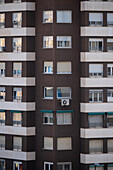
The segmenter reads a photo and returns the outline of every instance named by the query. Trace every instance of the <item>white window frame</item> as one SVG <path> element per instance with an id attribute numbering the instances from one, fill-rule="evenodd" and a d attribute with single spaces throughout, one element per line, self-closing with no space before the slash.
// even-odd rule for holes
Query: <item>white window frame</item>
<path id="1" fill-rule="evenodd" d="M 46 92 L 45 93 L 46 88 L 52 88 L 53 90 L 53 87 L 44 87 L 44 99 L 53 99 L 53 97 L 47 97 L 45 96 Z"/>
<path id="2" fill-rule="evenodd" d="M 20 3 L 22 1 L 20 0 L 13 0 L 13 3 Z"/>
<path id="3" fill-rule="evenodd" d="M 72 113 L 56 113 L 57 125 L 72 125 Z M 71 123 L 67 123 L 65 122 L 66 116 L 66 114 L 71 114 Z M 63 115 L 63 123 L 58 123 L 58 115 L 61 114 Z"/>
<path id="4" fill-rule="evenodd" d="M 49 166 L 49 170 L 51 170 L 50 167 L 50 166 L 54 164 L 51 162 L 44 162 L 44 170 L 46 170 L 46 169 L 45 165 L 48 164 Z"/>
<path id="5" fill-rule="evenodd" d="M 67 165 L 71 165 L 70 166 L 69 170 L 72 170 L 72 163 L 70 162 L 58 162 L 57 165 L 62 165 L 63 167 L 62 166 L 63 169 L 61 170 L 65 170 L 65 167 L 63 166 Z"/>
<path id="6" fill-rule="evenodd" d="M 102 68 L 102 72 L 100 72 L 100 69 L 98 69 L 99 71 L 96 71 L 94 72 L 94 70 L 96 70 L 98 66 L 100 66 L 103 67 L 103 64 L 89 64 L 89 77 L 95 77 L 96 78 L 96 77 L 103 77 L 103 68 Z M 90 71 L 90 70 L 93 70 L 93 71 Z M 91 66 L 93 66 L 91 67 Z M 93 68 L 93 69 L 92 69 Z M 96 68 L 96 69 L 95 68 Z M 93 70 L 94 69 L 94 70 Z"/>
<path id="7" fill-rule="evenodd" d="M 97 102 L 103 102 L 103 90 L 97 90 L 93 89 L 95 90 L 89 90 L 89 98 L 90 100 L 90 92 L 92 95 L 92 101 L 89 100 L 89 103 L 91 102 L 91 103 L 95 102 L 99 103 Z M 94 96 L 95 92 L 97 95 L 97 101 L 94 101 Z M 100 92 L 102 95 L 102 101 L 99 101 L 99 96 Z"/>
<path id="8" fill-rule="evenodd" d="M 56 21 L 57 23 L 62 23 L 65 24 L 66 23 L 66 24 L 69 24 L 72 23 L 72 10 L 58 10 L 56 11 L 56 16 L 57 16 Z M 69 12 L 68 15 L 71 15 L 69 16 L 70 18 L 69 18 L 69 21 L 67 21 L 64 19 L 64 21 L 59 21 L 58 18 L 59 17 L 58 15 L 59 15 L 58 13 L 62 13 L 63 17 L 65 17 L 64 15 L 67 15 L 63 13 Z M 60 16 L 60 18 L 63 18 Z M 69 14 L 70 13 L 70 14 Z M 61 15 L 61 14 L 60 14 Z"/>
<path id="9" fill-rule="evenodd" d="M 22 88 L 18 87 L 20 88 L 16 87 L 14 87 L 13 90 L 13 102 L 22 102 Z M 17 96 L 17 93 L 20 92 L 21 92 L 19 96 Z M 16 90 L 16 98 L 15 97 L 15 93 L 14 95 L 15 92 Z M 17 90 L 14 89 L 18 89 L 18 92 Z"/>
<path id="10" fill-rule="evenodd" d="M 22 13 L 21 12 L 13 13 L 13 26 L 14 28 L 19 28 L 22 27 Z M 20 18 L 19 18 L 19 15 L 20 15 Z M 16 17 L 17 14 L 17 17 Z M 20 20 L 19 20 L 20 19 Z"/>
<path id="11" fill-rule="evenodd" d="M 22 77 L 22 62 L 17 62 L 19 63 L 13 63 L 13 77 Z M 16 67 L 15 66 L 16 64 L 21 65 L 19 67 L 21 68 L 19 70 L 14 68 Z"/>
<path id="12" fill-rule="evenodd" d="M 61 61 L 58 61 L 57 64 L 57 74 L 72 74 L 72 62 L 68 61 L 63 61 L 65 62 Z M 70 72 L 63 72 L 65 71 L 61 72 L 58 72 L 58 66 L 59 62 L 61 64 L 71 63 L 70 64 L 71 67 Z"/>
<path id="13" fill-rule="evenodd" d="M 43 36 L 43 49 L 52 49 L 53 47 L 53 36 Z M 48 44 L 47 46 L 45 45 Z"/>
<path id="14" fill-rule="evenodd" d="M 71 93 L 72 93 L 71 89 L 72 90 L 71 87 L 57 87 L 57 99 L 64 99 L 62 98 L 66 99 L 64 98 L 70 99 L 71 98 Z M 58 97 L 58 88 L 69 88 L 70 90 L 68 91 L 70 91 L 69 95 L 70 93 L 70 96 L 66 97 Z"/>
<path id="15" fill-rule="evenodd" d="M 102 26 L 103 24 L 103 13 L 89 13 L 89 25 L 92 26 Z M 98 18 L 101 18 L 102 17 L 101 21 L 100 19 L 96 19 Z M 93 15 L 94 15 L 94 16 L 93 17 Z M 96 15 L 97 15 L 97 16 L 96 17 Z M 101 16 L 100 17 L 100 15 L 101 15 Z M 95 19 L 92 19 L 93 18 Z"/>
<path id="16" fill-rule="evenodd" d="M 21 127 L 22 125 L 22 113 L 21 112 L 19 113 L 15 113 L 17 112 L 13 113 L 12 112 L 13 116 L 13 126 L 17 126 Z M 16 116 L 14 114 L 20 114 L 21 120 L 14 120 L 14 116 Z M 17 116 L 16 117 L 17 119 Z"/>
<path id="17" fill-rule="evenodd" d="M 16 151 L 20 151 L 18 152 L 22 151 L 22 137 L 13 136 L 13 150 Z M 15 138 L 20 138 L 21 141 L 21 145 L 15 145 Z"/>
<path id="18" fill-rule="evenodd" d="M 42 113 L 43 119 L 43 124 L 46 125 L 53 125 L 53 121 L 54 117 L 53 119 L 53 113 Z M 48 119 L 48 122 L 46 124 L 44 120 L 45 117 L 49 118 Z M 44 114 L 48 114 L 48 116 L 44 116 L 46 115 Z M 52 119 L 52 124 L 50 120 L 50 119 Z"/>
<path id="19" fill-rule="evenodd" d="M 97 38 L 89 38 L 89 52 L 102 52 L 103 51 L 104 43 L 103 44 L 103 39 L 99 38 L 101 39 Z M 102 45 L 102 49 L 100 51 L 99 47 L 99 44 L 101 41 Z M 93 44 L 91 43 L 95 43 L 95 47 L 93 47 Z M 92 48 L 96 48 L 94 49 Z"/>
<path id="20" fill-rule="evenodd" d="M 22 166 L 22 162 L 20 162 L 14 161 L 13 164 L 13 170 L 15 170 L 15 165 L 17 162 L 18 166 L 18 170 L 19 170 L 19 165 L 21 164 Z"/>
<path id="21" fill-rule="evenodd" d="M 20 37 L 18 38 L 13 38 L 13 52 L 19 53 L 17 52 L 22 52 L 22 38 Z M 20 44 L 19 46 L 19 42 L 20 40 Z"/>
<path id="22" fill-rule="evenodd" d="M 43 13 L 43 23 L 45 24 L 48 23 L 46 24 L 50 23 L 53 23 L 53 10 L 44 10 Z M 46 19 L 45 15 L 47 15 L 47 22 L 44 20 Z M 50 12 L 48 14 L 44 14 L 47 12 Z"/>
<path id="23" fill-rule="evenodd" d="M 107 92 L 107 102 L 113 102 L 113 89 L 108 89 Z M 108 96 L 108 94 L 109 94 L 109 95 Z"/>
<path id="24" fill-rule="evenodd" d="M 57 49 L 71 49 L 72 47 L 72 36 L 57 36 Z M 65 46 L 65 42 L 69 42 L 69 46 Z M 59 47 L 59 42 L 61 45 Z M 67 39 L 68 39 L 68 40 L 67 41 Z"/>
<path id="25" fill-rule="evenodd" d="M 53 74 L 53 62 L 51 61 L 44 61 L 44 74 Z M 52 66 L 48 66 L 50 65 L 46 66 L 46 63 L 52 63 Z M 51 72 L 49 72 L 49 67 L 51 67 Z M 47 70 L 46 72 L 45 70 L 45 66 Z"/>

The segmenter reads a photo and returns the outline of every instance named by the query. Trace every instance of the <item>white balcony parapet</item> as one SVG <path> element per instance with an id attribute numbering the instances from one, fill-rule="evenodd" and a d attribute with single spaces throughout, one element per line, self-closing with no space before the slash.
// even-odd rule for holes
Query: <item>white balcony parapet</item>
<path id="1" fill-rule="evenodd" d="M 80 81 L 81 79 L 80 83 L 81 81 L 81 87 L 99 87 L 97 88 L 102 87 L 113 87 L 113 78 L 81 78 Z"/>
<path id="2" fill-rule="evenodd" d="M 0 31 L 0 37 L 15 36 L 35 36 L 35 28 L 23 27 L 19 28 L 1 28 Z"/>
<path id="3" fill-rule="evenodd" d="M 34 136 L 35 134 L 35 127 L 21 127 L 17 126 L 19 127 L 15 126 L 0 126 L 0 134 L 5 134 L 14 135 L 29 136 Z"/>
<path id="4" fill-rule="evenodd" d="M 113 103 L 107 103 L 101 102 L 103 103 L 99 102 L 101 103 L 95 102 L 97 103 L 80 103 L 80 112 L 86 113 L 91 112 L 113 112 Z"/>
<path id="5" fill-rule="evenodd" d="M 81 52 L 80 55 L 80 61 L 83 62 L 113 62 L 113 52 Z"/>
<path id="6" fill-rule="evenodd" d="M 80 162 L 86 164 L 102 163 L 109 163 L 113 162 L 113 155 L 111 152 L 110 154 L 108 153 L 104 154 L 106 153 L 102 154 L 82 154 L 81 152 L 80 157 Z"/>
<path id="7" fill-rule="evenodd" d="M 35 61 L 35 52 L 12 52 L 8 53 L 6 52 L 2 52 L 4 53 L 0 53 L 0 61 Z"/>
<path id="8" fill-rule="evenodd" d="M 91 37 L 89 36 L 93 37 L 91 36 L 99 37 L 103 37 L 101 36 L 108 37 L 112 37 L 113 35 L 113 27 L 81 27 L 81 36 L 88 36 Z"/>
<path id="9" fill-rule="evenodd" d="M 23 152 L 8 150 L 0 150 L 0 157 L 3 158 L 17 160 L 22 160 L 26 161 L 35 160 L 36 158 L 35 159 L 36 155 L 35 157 L 35 152 Z"/>
<path id="10" fill-rule="evenodd" d="M 17 110 L 22 111 L 35 111 L 35 102 L 10 102 L 4 101 L 6 102 L 2 101 L 4 102 L 0 102 L 0 108 L 4 110 L 16 110 L 19 111 Z"/>
<path id="11" fill-rule="evenodd" d="M 86 1 L 82 1 L 81 4 L 80 10 L 83 11 L 113 11 L 113 2 L 105 2 L 99 1 L 101 2 Z"/>
<path id="12" fill-rule="evenodd" d="M 86 128 L 88 129 L 84 128 L 81 128 L 80 131 L 80 137 L 83 138 L 87 138 L 85 139 L 90 138 L 113 138 L 113 128 Z"/>
<path id="13" fill-rule="evenodd" d="M 33 77 L 0 77 L 0 85 L 3 86 L 1 85 L 5 86 L 3 85 L 16 86 L 35 86 L 35 78 Z"/>
<path id="14" fill-rule="evenodd" d="M 22 11 L 35 11 L 35 3 L 33 2 L 21 2 L 19 3 L 8 3 L 0 4 L 0 12 L 10 12 L 13 11 L 11 12 L 19 11 L 17 12 Z"/>

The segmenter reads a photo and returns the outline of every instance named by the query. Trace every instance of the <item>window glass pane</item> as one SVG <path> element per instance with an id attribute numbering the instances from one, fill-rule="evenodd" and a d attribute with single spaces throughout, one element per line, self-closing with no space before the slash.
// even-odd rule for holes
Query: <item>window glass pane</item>
<path id="1" fill-rule="evenodd" d="M 5 125 L 5 112 L 0 112 L 0 125 Z"/>
<path id="2" fill-rule="evenodd" d="M 49 73 L 47 74 L 53 73 L 53 62 L 44 62 L 44 73 Z"/>
<path id="3" fill-rule="evenodd" d="M 43 113 L 43 123 L 48 124 L 53 124 L 53 113 Z"/>
<path id="4" fill-rule="evenodd" d="M 103 64 L 89 64 L 89 76 L 92 77 L 97 77 L 101 76 L 102 78 L 103 74 Z"/>
<path id="5" fill-rule="evenodd" d="M 71 62 L 57 62 L 57 74 L 70 74 L 71 72 Z"/>
<path id="6" fill-rule="evenodd" d="M 20 162 L 14 162 L 13 166 L 13 170 L 22 170 L 22 163 Z"/>
<path id="7" fill-rule="evenodd" d="M 1 61 L 0 66 L 0 77 L 4 77 L 5 75 L 5 63 L 2 63 Z"/>
<path id="8" fill-rule="evenodd" d="M 69 87 L 58 87 L 57 90 L 57 98 L 70 98 L 71 96 L 71 88 Z"/>
<path id="9" fill-rule="evenodd" d="M 92 128 L 102 128 L 103 126 L 103 116 L 101 115 L 89 115 L 88 117 L 89 123 L 89 127 Z"/>
<path id="10" fill-rule="evenodd" d="M 21 102 L 22 100 L 22 88 L 14 88 L 13 91 L 13 101 L 17 102 Z"/>
<path id="11" fill-rule="evenodd" d="M 57 48 L 71 48 L 72 44 L 72 37 L 70 36 L 57 36 Z"/>
<path id="12" fill-rule="evenodd" d="M 44 36 L 43 39 L 43 48 L 53 48 L 53 36 Z"/>
<path id="13" fill-rule="evenodd" d="M 57 150 L 71 150 L 72 148 L 72 144 L 71 137 L 65 137 L 63 138 L 57 138 Z"/>
<path id="14" fill-rule="evenodd" d="M 21 77 L 22 75 L 22 63 L 13 63 L 13 77 Z"/>
<path id="15" fill-rule="evenodd" d="M 113 39 L 107 39 L 107 51 L 113 51 Z"/>
<path id="16" fill-rule="evenodd" d="M 5 160 L 1 159 L 0 160 L 0 170 L 5 170 Z"/>
<path id="17" fill-rule="evenodd" d="M 104 25 L 103 24 L 103 14 L 101 13 L 89 13 L 89 25 L 98 26 Z"/>
<path id="18" fill-rule="evenodd" d="M 21 2 L 21 0 L 13 0 L 13 3 L 17 3 Z"/>
<path id="19" fill-rule="evenodd" d="M 102 51 L 103 49 L 103 39 L 98 39 L 94 38 L 96 39 L 89 39 L 89 51 Z"/>
<path id="20" fill-rule="evenodd" d="M 21 52 L 22 50 L 22 38 L 13 38 L 13 52 Z"/>
<path id="21" fill-rule="evenodd" d="M 63 124 L 72 124 L 72 114 L 70 113 L 57 113 L 57 124 L 61 125 L 60 124 L 62 125 Z"/>
<path id="22" fill-rule="evenodd" d="M 0 87 L 0 101 L 5 101 L 5 87 Z"/>
<path id="23" fill-rule="evenodd" d="M 20 113 L 13 113 L 13 126 L 21 126 L 22 124 L 22 114 Z"/>
<path id="24" fill-rule="evenodd" d="M 44 137 L 44 149 L 53 150 L 53 138 L 51 137 Z"/>
<path id="25" fill-rule="evenodd" d="M 5 0 L 0 0 L 0 4 L 5 3 Z"/>
<path id="26" fill-rule="evenodd" d="M 20 137 L 14 137 L 13 140 L 13 150 L 20 151 L 22 150 L 22 138 Z"/>
<path id="27" fill-rule="evenodd" d="M 108 141 L 107 139 L 107 152 L 113 153 L 113 139 L 109 139 Z"/>
<path id="28" fill-rule="evenodd" d="M 21 27 L 22 25 L 22 13 L 13 13 L 13 27 Z"/>
<path id="29" fill-rule="evenodd" d="M 43 11 L 43 23 L 53 23 L 53 11 Z"/>
<path id="30" fill-rule="evenodd" d="M 4 28 L 5 26 L 5 15 L 6 14 L 2 13 L 0 15 L 0 28 Z"/>
<path id="31" fill-rule="evenodd" d="M 0 52 L 5 52 L 5 38 L 0 38 Z"/>
<path id="32" fill-rule="evenodd" d="M 113 13 L 108 13 L 107 16 L 107 25 L 109 26 L 113 26 Z"/>
<path id="33" fill-rule="evenodd" d="M 90 140 L 89 143 L 89 153 L 92 154 L 96 154 L 104 152 L 103 151 L 103 141 L 101 140 Z"/>
<path id="34" fill-rule="evenodd" d="M 107 102 L 113 102 L 113 90 L 112 89 L 108 89 L 110 90 L 107 90 Z"/>
<path id="35" fill-rule="evenodd" d="M 68 12 L 68 10 L 60 11 L 61 10 L 57 11 L 57 23 L 72 23 L 72 11 L 69 10 Z"/>
<path id="36" fill-rule="evenodd" d="M 0 149 L 5 149 L 5 136 L 0 136 Z"/>
<path id="37" fill-rule="evenodd" d="M 44 97 L 47 98 L 53 98 L 53 87 L 45 87 L 44 90 L 44 94 L 45 92 Z"/>

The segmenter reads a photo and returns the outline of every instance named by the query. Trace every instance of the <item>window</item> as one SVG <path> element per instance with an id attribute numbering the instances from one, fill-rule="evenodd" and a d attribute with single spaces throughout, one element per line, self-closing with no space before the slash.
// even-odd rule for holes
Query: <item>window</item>
<path id="1" fill-rule="evenodd" d="M 113 50 L 113 39 L 107 39 L 107 50 L 108 52 L 112 52 Z"/>
<path id="2" fill-rule="evenodd" d="M 101 140 L 89 140 L 89 153 L 92 154 L 98 154 L 103 152 L 103 141 Z"/>
<path id="3" fill-rule="evenodd" d="M 49 99 L 53 99 L 53 87 L 44 87 L 44 98 Z"/>
<path id="4" fill-rule="evenodd" d="M 43 113 L 43 124 L 49 124 L 53 125 L 53 113 Z"/>
<path id="5" fill-rule="evenodd" d="M 103 116 L 101 115 L 88 115 L 89 127 L 90 128 L 103 128 Z"/>
<path id="6" fill-rule="evenodd" d="M 71 62 L 57 62 L 57 74 L 71 74 L 72 70 L 71 72 Z"/>
<path id="7" fill-rule="evenodd" d="M 113 13 L 107 13 L 107 25 L 109 26 L 113 26 Z"/>
<path id="8" fill-rule="evenodd" d="M 13 170 L 22 170 L 22 162 L 14 162 L 13 165 Z"/>
<path id="9" fill-rule="evenodd" d="M 22 13 L 13 13 L 13 27 L 21 27 L 22 25 Z"/>
<path id="10" fill-rule="evenodd" d="M 108 91 L 107 89 L 107 102 L 113 102 L 113 89 L 109 89 Z"/>
<path id="11" fill-rule="evenodd" d="M 107 75 L 108 77 L 112 77 L 113 75 L 113 64 L 107 64 Z"/>
<path id="12" fill-rule="evenodd" d="M 104 165 L 101 165 L 97 166 L 91 165 L 90 167 L 89 165 L 89 170 L 95 170 L 96 167 L 96 170 L 104 170 Z"/>
<path id="13" fill-rule="evenodd" d="M 57 87 L 57 98 L 71 98 L 71 88 L 69 87 Z"/>
<path id="14" fill-rule="evenodd" d="M 43 48 L 53 48 L 53 36 L 44 36 L 43 39 Z"/>
<path id="15" fill-rule="evenodd" d="M 22 113 L 21 112 L 19 113 L 14 112 L 13 115 L 13 126 L 22 126 Z"/>
<path id="16" fill-rule="evenodd" d="M 108 164 L 107 170 L 113 170 L 113 164 Z"/>
<path id="17" fill-rule="evenodd" d="M 57 13 L 57 23 L 72 23 L 72 11 L 70 10 L 58 10 Z"/>
<path id="18" fill-rule="evenodd" d="M 13 101 L 16 102 L 21 102 L 22 100 L 22 88 L 13 88 Z"/>
<path id="19" fill-rule="evenodd" d="M 89 13 L 89 25 L 92 26 L 102 26 L 103 24 L 103 14 L 101 13 Z"/>
<path id="20" fill-rule="evenodd" d="M 43 11 L 43 23 L 53 23 L 53 11 L 51 10 L 47 10 L 49 11 Z"/>
<path id="21" fill-rule="evenodd" d="M 89 77 L 102 77 L 103 75 L 103 64 L 89 64 Z"/>
<path id="22" fill-rule="evenodd" d="M 5 87 L 0 87 L 0 101 L 5 101 Z"/>
<path id="23" fill-rule="evenodd" d="M 13 137 L 13 150 L 18 151 L 22 151 L 22 138 L 20 137 Z"/>
<path id="24" fill-rule="evenodd" d="M 0 125 L 5 125 L 5 112 L 4 111 L 0 111 Z"/>
<path id="25" fill-rule="evenodd" d="M 44 162 L 44 170 L 53 170 L 53 163 L 49 162 Z"/>
<path id="26" fill-rule="evenodd" d="M 111 115 L 107 114 L 107 128 L 113 128 L 113 115 Z"/>
<path id="27" fill-rule="evenodd" d="M 17 3 L 21 2 L 21 0 L 13 0 L 13 3 Z"/>
<path id="28" fill-rule="evenodd" d="M 72 37 L 70 36 L 57 36 L 57 48 L 71 48 L 72 46 Z"/>
<path id="29" fill-rule="evenodd" d="M 44 62 L 44 73 L 49 74 L 53 74 L 53 62 Z"/>
<path id="30" fill-rule="evenodd" d="M 5 52 L 5 38 L 0 38 L 0 52 Z"/>
<path id="31" fill-rule="evenodd" d="M 107 142 L 107 152 L 109 153 L 113 153 L 113 139 L 108 139 Z"/>
<path id="32" fill-rule="evenodd" d="M 0 134 L 0 149 L 3 150 L 5 149 L 5 136 L 1 136 Z"/>
<path id="33" fill-rule="evenodd" d="M 56 114 L 57 118 L 57 125 L 63 125 L 72 124 L 72 113 L 58 113 Z"/>
<path id="34" fill-rule="evenodd" d="M 53 137 L 44 137 L 44 149 L 51 150 L 53 150 Z"/>
<path id="35" fill-rule="evenodd" d="M 22 38 L 13 38 L 13 52 L 21 52 L 22 50 Z"/>
<path id="36" fill-rule="evenodd" d="M 5 26 L 5 13 L 0 13 L 0 28 L 4 28 Z"/>
<path id="37" fill-rule="evenodd" d="M 72 148 L 72 141 L 71 137 L 64 137 L 62 138 L 57 138 L 57 150 L 71 150 Z"/>
<path id="38" fill-rule="evenodd" d="M 71 170 L 71 163 L 69 162 L 58 162 L 57 165 L 57 170 Z"/>
<path id="39" fill-rule="evenodd" d="M 0 0 L 0 4 L 6 3 L 5 2 L 5 0 Z"/>
<path id="40" fill-rule="evenodd" d="M 5 63 L 0 63 L 0 77 L 4 77 L 5 75 Z"/>
<path id="41" fill-rule="evenodd" d="M 21 77 L 22 75 L 22 63 L 13 63 L 13 77 Z"/>
<path id="42" fill-rule="evenodd" d="M 0 170 L 5 170 L 5 160 L 1 159 L 0 160 Z"/>
<path id="43" fill-rule="evenodd" d="M 96 51 L 94 52 L 99 51 L 103 51 L 103 39 L 89 39 L 89 51 Z"/>
<path id="44" fill-rule="evenodd" d="M 89 90 L 89 102 L 103 102 L 103 90 Z"/>

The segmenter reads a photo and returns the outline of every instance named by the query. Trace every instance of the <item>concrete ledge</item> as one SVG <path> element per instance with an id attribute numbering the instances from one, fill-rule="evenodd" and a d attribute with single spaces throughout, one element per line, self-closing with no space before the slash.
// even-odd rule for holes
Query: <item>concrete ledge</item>
<path id="1" fill-rule="evenodd" d="M 113 161 L 113 154 L 82 154 L 81 152 L 80 157 L 80 163 L 87 164 L 102 163 L 112 163 Z"/>
<path id="2" fill-rule="evenodd" d="M 35 79 L 33 76 L 32 78 L 26 77 L 27 78 L 23 77 L 17 77 L 19 78 L 11 77 L 0 77 L 0 85 L 15 86 L 35 86 Z"/>
<path id="3" fill-rule="evenodd" d="M 113 87 L 113 78 L 83 78 L 79 79 L 81 80 L 81 87 L 99 87 L 97 88 L 102 87 Z"/>
<path id="4" fill-rule="evenodd" d="M 4 28 L 2 29 L 1 27 L 0 32 L 0 37 L 15 36 L 35 36 L 35 28 L 21 27 L 23 28 Z"/>
<path id="5" fill-rule="evenodd" d="M 105 2 L 99 1 L 101 2 L 97 2 L 89 1 L 91 2 L 87 1 L 82 1 L 81 4 L 80 10 L 83 11 L 113 11 L 113 2 Z"/>
<path id="6" fill-rule="evenodd" d="M 85 139 L 90 138 L 113 138 L 113 128 L 102 128 L 94 129 L 96 128 L 89 129 L 81 128 L 80 131 L 80 137 L 83 138 L 87 138 Z"/>
<path id="7" fill-rule="evenodd" d="M 29 136 L 34 136 L 36 134 L 35 131 L 35 127 L 23 127 L 9 126 L 0 126 L 0 134 L 7 134 L 14 135 Z"/>
<path id="8" fill-rule="evenodd" d="M 108 37 L 106 36 L 111 37 L 113 36 L 113 27 L 81 27 L 80 31 L 81 29 L 81 36 L 88 36 L 91 37 L 89 36 L 93 37 L 91 36 L 99 37 L 103 37 L 101 36 Z"/>
<path id="9" fill-rule="evenodd" d="M 0 102 L 0 108 L 4 110 L 16 110 L 19 111 L 17 110 L 22 111 L 35 111 L 35 102 L 8 102 L 4 101 L 6 102 Z"/>
<path id="10" fill-rule="evenodd" d="M 86 113 L 91 112 L 113 112 L 113 103 L 107 103 L 101 102 L 103 103 L 80 103 L 80 112 Z"/>
<path id="11" fill-rule="evenodd" d="M 19 11 L 17 12 L 22 11 L 35 11 L 35 3 L 33 2 L 22 2 L 20 3 L 10 3 L 0 4 L 0 12 L 10 12 L 13 11 L 11 12 Z"/>
<path id="12" fill-rule="evenodd" d="M 91 52 L 93 53 L 89 52 L 81 52 L 80 55 L 80 61 L 83 62 L 113 62 L 113 53 L 111 52 Z"/>
<path id="13" fill-rule="evenodd" d="M 8 150 L 0 150 L 0 157 L 2 158 L 11 159 L 18 160 L 22 160 L 26 161 L 35 160 L 35 152 L 23 152 Z"/>

